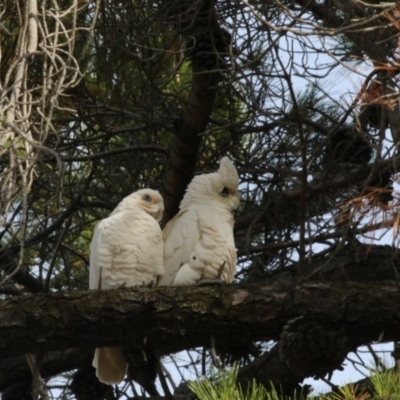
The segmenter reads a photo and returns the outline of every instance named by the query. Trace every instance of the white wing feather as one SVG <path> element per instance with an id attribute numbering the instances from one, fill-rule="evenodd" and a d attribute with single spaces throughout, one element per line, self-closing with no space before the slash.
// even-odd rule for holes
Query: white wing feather
<path id="1" fill-rule="evenodd" d="M 164 274 L 160 279 L 158 283 L 159 286 L 167 285 L 167 286 L 171 285 L 180 267 L 189 260 L 190 254 L 191 254 L 200 238 L 201 233 L 199 228 L 198 213 L 195 211 L 190 210 L 181 212 L 172 220 L 168 223 L 164 229 L 163 234 L 165 248 L 164 251 L 164 264 L 165 270 Z"/>
<path id="2" fill-rule="evenodd" d="M 201 278 L 204 273 L 204 269 L 205 265 L 198 255 L 194 252 L 192 252 L 187 263 L 183 264 L 179 269 L 174 278 L 171 286 L 185 286 L 192 285 L 201 279 Z"/>
<path id="3" fill-rule="evenodd" d="M 172 220 L 168 223 L 163 232 L 165 244 L 164 261 L 165 272 L 163 277 L 159 280 L 158 285 L 188 285 L 195 284 L 199 279 L 198 273 L 190 267 L 190 257 L 193 252 L 198 258 L 196 265 L 202 265 L 203 271 L 200 278 L 211 279 L 217 278 L 220 267 L 225 262 L 221 277 L 224 281 L 232 282 L 236 266 L 236 253 L 233 235 L 233 219 L 231 213 L 214 213 L 208 206 L 203 207 L 199 205 L 197 210 L 190 210 L 181 212 Z"/>
<path id="4" fill-rule="evenodd" d="M 89 283 L 89 289 L 101 289 L 100 276 L 102 265 L 111 265 L 111 260 L 112 252 L 110 251 L 107 238 L 104 238 L 104 233 L 106 233 L 102 223 L 105 221 L 100 221 L 96 226 L 94 230 L 94 234 L 90 246 L 90 260 Z"/>

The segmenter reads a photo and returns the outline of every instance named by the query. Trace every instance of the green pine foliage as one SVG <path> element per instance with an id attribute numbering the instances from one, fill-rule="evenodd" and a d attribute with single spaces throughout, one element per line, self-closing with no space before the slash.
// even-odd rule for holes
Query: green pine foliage
<path id="1" fill-rule="evenodd" d="M 273 387 L 271 391 L 268 391 L 254 380 L 247 391 L 243 392 L 241 388 L 236 384 L 236 380 L 238 372 L 237 366 L 234 366 L 231 370 L 219 371 L 210 377 L 197 381 L 189 382 L 189 387 L 197 396 L 199 400 L 288 400 L 301 398 L 294 393 L 291 397 L 280 395 L 277 389 Z M 316 396 L 308 396 L 307 400 L 391 400 L 400 399 L 400 375 L 397 369 L 388 369 L 384 371 L 371 371 L 370 384 L 367 388 L 363 388 L 355 383 L 351 383 L 338 388 L 337 392 Z"/>
<path id="2" fill-rule="evenodd" d="M 235 364 L 231 370 L 219 371 L 211 377 L 196 381 L 189 382 L 189 388 L 197 395 L 200 400 L 290 400 L 290 399 L 279 395 L 277 390 L 273 387 L 271 391 L 267 391 L 263 386 L 259 384 L 254 380 L 253 381 L 246 392 L 243 392 L 241 388 L 235 384 L 238 372 L 238 368 Z"/>

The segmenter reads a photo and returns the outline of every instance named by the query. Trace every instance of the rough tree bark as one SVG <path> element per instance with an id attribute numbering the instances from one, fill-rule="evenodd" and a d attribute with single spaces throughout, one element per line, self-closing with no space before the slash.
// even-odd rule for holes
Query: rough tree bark
<path id="1" fill-rule="evenodd" d="M 383 341 L 400 340 L 400 316 L 397 253 L 391 246 L 357 246 L 340 247 L 332 260 L 322 257 L 308 264 L 305 274 L 315 273 L 308 280 L 321 280 L 327 283 L 307 283 L 302 286 L 296 285 L 290 271 L 278 271 L 259 285 L 229 285 L 222 287 L 136 289 L 115 291 L 63 293 L 23 297 L 2 303 L 0 309 L 0 355 L 14 355 L 3 359 L 0 365 L 0 391 L 30 374 L 25 362 L 19 355 L 40 350 L 46 350 L 41 372 L 46 377 L 90 364 L 93 347 L 117 342 L 140 346 L 145 335 L 149 343 L 155 344 L 160 355 L 209 343 L 210 333 L 215 333 L 217 340 L 217 348 L 222 350 L 228 334 L 232 343 L 248 343 L 255 339 L 278 340 L 286 322 L 302 315 L 326 322 L 331 329 L 344 328 L 349 348 L 374 341 L 383 333 Z M 244 385 L 254 379 L 267 386 L 271 380 L 277 388 L 280 384 L 288 394 L 303 380 L 280 359 L 278 348 L 274 347 L 271 351 L 258 358 L 239 373 L 239 381 Z M 52 349 L 67 349 L 74 347 L 81 349 L 47 353 Z"/>
<path id="2" fill-rule="evenodd" d="M 229 344 L 244 344 L 257 340 L 278 340 L 283 327 L 291 319 L 305 315 L 325 322 L 331 326 L 343 328 L 352 347 L 377 340 L 384 331 L 384 340 L 400 340 L 400 291 L 398 282 L 365 283 L 355 282 L 336 283 L 276 284 L 272 286 L 263 284 L 211 286 L 184 288 L 143 288 L 51 294 L 23 297 L 3 302 L 0 306 L 0 355 L 7 355 L 66 349 L 76 347 L 108 346 L 117 344 L 141 347 L 145 339 L 148 345 L 170 352 L 174 352 L 199 346 L 208 345 L 210 334 L 214 334 L 218 348 L 229 336 Z"/>
<path id="3" fill-rule="evenodd" d="M 223 51 L 227 44 L 218 22 L 212 0 L 200 0 L 199 5 L 199 10 L 194 19 L 187 28 L 195 43 L 190 55 L 193 71 L 191 89 L 186 107 L 182 110 L 182 116 L 176 127 L 176 135 L 171 144 L 170 155 L 163 180 L 163 195 L 165 207 L 163 218 L 163 225 L 178 212 L 180 202 L 186 189 L 194 174 L 198 152 L 202 138 L 201 134 L 205 131 L 213 109 L 219 83 L 223 77 L 221 72 L 219 51 Z M 167 13 L 176 13 L 174 5 Z M 208 48 L 216 52 L 205 55 Z M 215 48 L 216 43 L 221 44 L 221 48 Z"/>

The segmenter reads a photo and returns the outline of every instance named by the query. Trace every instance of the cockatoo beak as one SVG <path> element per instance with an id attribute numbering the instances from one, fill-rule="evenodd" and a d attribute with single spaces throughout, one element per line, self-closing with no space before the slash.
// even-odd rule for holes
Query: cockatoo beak
<path id="1" fill-rule="evenodd" d="M 239 191 L 236 191 L 236 196 L 239 202 L 241 201 L 241 195 Z"/>
<path id="2" fill-rule="evenodd" d="M 241 200 L 241 196 L 239 192 L 237 190 L 233 196 L 234 200 L 235 198 L 234 204 L 232 208 L 232 209 L 236 209 L 239 205 Z"/>
<path id="3" fill-rule="evenodd" d="M 155 219 L 159 222 L 161 220 L 164 210 L 163 200 L 159 198 L 153 198 L 152 202 L 152 206 L 151 206 L 155 211 L 153 214 Z"/>

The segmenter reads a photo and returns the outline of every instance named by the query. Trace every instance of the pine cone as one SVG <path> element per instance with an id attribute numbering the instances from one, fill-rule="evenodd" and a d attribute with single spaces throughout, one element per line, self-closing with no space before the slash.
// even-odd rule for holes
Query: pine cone
<path id="1" fill-rule="evenodd" d="M 297 374 L 301 377 L 306 377 L 313 376 L 317 378 L 321 378 L 337 369 L 341 370 L 343 369 L 341 365 L 349 350 L 344 330 L 342 329 L 337 330 L 318 321 L 301 316 L 289 321 L 284 328 L 282 332 L 279 344 L 279 348 L 281 359 L 284 362 Z"/>
<path id="2" fill-rule="evenodd" d="M 353 126 L 346 126 L 340 129 L 339 129 L 330 137 L 327 149 L 328 163 L 335 165 L 339 163 L 367 164 L 371 160 L 373 149 L 368 134 L 358 130 Z"/>

